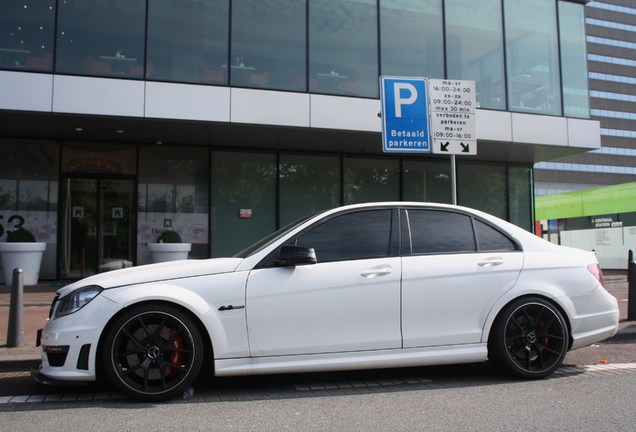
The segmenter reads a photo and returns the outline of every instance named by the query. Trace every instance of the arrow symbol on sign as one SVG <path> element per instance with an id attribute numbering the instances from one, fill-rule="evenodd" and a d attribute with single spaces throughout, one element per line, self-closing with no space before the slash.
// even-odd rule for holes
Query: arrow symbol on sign
<path id="1" fill-rule="evenodd" d="M 460 144 L 462 148 L 462 153 L 469 153 L 470 151 L 470 144 L 468 144 L 460 143 Z"/>
<path id="2" fill-rule="evenodd" d="M 451 142 L 447 142 L 445 143 L 441 143 L 440 146 L 442 152 L 446 152 L 448 151 L 448 147 L 450 143 Z"/>

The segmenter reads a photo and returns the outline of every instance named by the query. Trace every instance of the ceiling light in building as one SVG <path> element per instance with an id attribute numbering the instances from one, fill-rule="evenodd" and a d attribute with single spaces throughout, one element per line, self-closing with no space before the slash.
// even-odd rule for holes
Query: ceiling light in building
<path id="1" fill-rule="evenodd" d="M 80 127 L 76 127 L 75 129 L 74 127 L 75 132 L 82 132 L 83 130 L 84 129 Z"/>

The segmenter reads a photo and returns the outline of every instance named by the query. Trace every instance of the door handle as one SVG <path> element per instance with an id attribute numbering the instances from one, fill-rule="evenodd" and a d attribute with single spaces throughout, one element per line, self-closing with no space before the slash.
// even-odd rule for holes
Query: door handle
<path id="1" fill-rule="evenodd" d="M 492 257 L 478 263 L 478 266 L 486 268 L 495 267 L 504 264 L 504 260 L 500 257 Z"/>
<path id="2" fill-rule="evenodd" d="M 374 278 L 380 276 L 384 276 L 389 274 L 392 272 L 392 268 L 389 266 L 383 265 L 381 266 L 373 267 L 366 270 L 361 273 L 361 276 L 365 278 Z"/>

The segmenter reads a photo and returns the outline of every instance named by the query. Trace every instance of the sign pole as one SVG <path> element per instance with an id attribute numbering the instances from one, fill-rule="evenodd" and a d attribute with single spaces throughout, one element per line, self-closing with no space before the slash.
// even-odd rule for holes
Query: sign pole
<path id="1" fill-rule="evenodd" d="M 457 192 L 456 169 L 456 156 L 455 154 L 451 154 L 450 160 L 451 164 L 450 163 L 451 179 L 451 187 L 452 203 L 453 205 L 457 205 Z"/>

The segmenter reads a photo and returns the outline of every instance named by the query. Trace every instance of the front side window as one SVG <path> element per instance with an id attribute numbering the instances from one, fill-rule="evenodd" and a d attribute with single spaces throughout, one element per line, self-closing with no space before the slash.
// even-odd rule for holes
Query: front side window
<path id="1" fill-rule="evenodd" d="M 314 248 L 319 263 L 325 262 L 385 257 L 389 256 L 390 251 L 392 210 L 387 209 L 350 213 L 335 217 L 311 229 L 297 239 L 295 245 Z"/>
<path id="2" fill-rule="evenodd" d="M 57 34 L 56 72 L 61 73 L 79 74 L 95 76 L 139 78 L 143 76 L 146 17 L 146 0 L 110 0 L 108 1 L 69 1 L 59 2 Z"/>
<path id="3" fill-rule="evenodd" d="M 436 210 L 409 210 L 408 214 L 411 236 L 412 254 L 452 253 L 463 252 L 474 252 L 476 249 L 471 217 L 463 214 Z"/>

